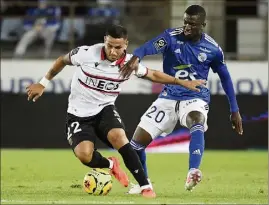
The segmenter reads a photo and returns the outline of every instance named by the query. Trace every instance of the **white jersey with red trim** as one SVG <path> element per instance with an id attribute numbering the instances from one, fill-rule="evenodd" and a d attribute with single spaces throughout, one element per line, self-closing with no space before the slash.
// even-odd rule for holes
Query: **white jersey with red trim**
<path id="1" fill-rule="evenodd" d="M 127 54 L 122 58 L 116 61 L 112 62 L 108 61 L 105 57 L 104 44 L 101 43 L 90 46 L 83 46 L 73 49 L 70 53 L 70 59 L 73 65 L 76 66 L 76 70 L 73 76 L 71 84 L 71 92 L 69 96 L 68 110 L 67 111 L 72 114 L 79 117 L 85 117 L 92 116 L 98 114 L 106 105 L 114 104 L 116 99 L 121 91 L 120 84 L 129 79 L 121 79 L 119 71 L 121 66 L 129 60 L 132 56 L 131 54 Z M 147 75 L 147 68 L 141 64 L 139 64 L 139 68 L 135 74 L 138 78 Z"/>

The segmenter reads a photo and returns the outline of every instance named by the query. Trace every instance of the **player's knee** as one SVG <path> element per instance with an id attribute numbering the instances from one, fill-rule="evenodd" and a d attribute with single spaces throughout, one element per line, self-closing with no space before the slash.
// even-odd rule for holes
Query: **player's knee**
<path id="1" fill-rule="evenodd" d="M 123 129 L 119 128 L 115 128 L 111 130 L 110 130 L 108 134 L 108 139 L 111 144 L 114 148 L 118 150 L 119 149 L 123 146 L 129 142 Z"/>
<path id="2" fill-rule="evenodd" d="M 188 113 L 186 120 L 186 123 L 188 127 L 189 128 L 196 124 L 204 124 L 205 122 L 205 116 L 203 115 L 204 114 L 198 111 L 190 111 L 192 112 Z"/>
<path id="3" fill-rule="evenodd" d="M 75 154 L 77 158 L 82 162 L 80 163 L 87 164 L 90 162 L 91 162 L 93 155 L 93 150 L 87 149 L 81 149 L 79 150 L 75 150 Z"/>
<path id="4" fill-rule="evenodd" d="M 134 143 L 145 147 L 149 145 L 151 143 L 152 139 L 152 137 L 147 131 L 140 127 L 137 127 L 136 131 L 135 132 L 131 142 L 136 142 Z M 135 148 L 133 144 L 132 146 Z"/>

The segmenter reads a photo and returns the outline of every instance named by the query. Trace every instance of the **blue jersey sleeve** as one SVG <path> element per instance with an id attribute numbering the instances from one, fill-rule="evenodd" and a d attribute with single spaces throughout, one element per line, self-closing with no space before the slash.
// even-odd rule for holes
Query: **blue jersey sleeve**
<path id="1" fill-rule="evenodd" d="M 143 57 L 149 55 L 153 55 L 165 52 L 170 46 L 171 42 L 170 35 L 168 30 L 165 30 L 163 33 L 156 37 L 150 40 L 138 48 L 134 51 L 133 55 L 138 57 L 141 61 Z"/>
<path id="2" fill-rule="evenodd" d="M 224 58 L 224 54 L 221 48 L 222 47 L 218 47 L 218 49 L 216 53 L 215 57 L 212 62 L 211 65 L 211 67 L 214 73 L 218 72 L 220 70 L 224 67 L 226 67 L 225 61 Z"/>
<path id="3" fill-rule="evenodd" d="M 232 80 L 229 72 L 224 60 L 224 55 L 222 50 L 219 46 L 219 48 L 216 55 L 214 60 L 213 60 L 211 68 L 212 68 L 213 72 L 215 72 L 219 75 L 221 82 L 223 88 L 226 94 L 229 101 L 230 107 L 230 111 L 232 112 L 236 112 L 239 110 L 237 102 L 236 97 L 233 86 Z"/>

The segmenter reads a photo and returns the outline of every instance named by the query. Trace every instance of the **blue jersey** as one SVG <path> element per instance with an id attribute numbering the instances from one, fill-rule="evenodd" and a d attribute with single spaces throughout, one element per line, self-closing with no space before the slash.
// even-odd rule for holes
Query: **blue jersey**
<path id="1" fill-rule="evenodd" d="M 207 34 L 203 33 L 199 42 L 194 43 L 185 39 L 183 28 L 178 28 L 176 29 L 167 29 L 164 33 L 153 39 L 134 51 L 134 55 L 139 57 L 140 61 L 144 56 L 162 53 L 163 57 L 163 70 L 165 73 L 180 79 L 189 80 L 202 79 L 207 80 L 210 68 L 212 68 L 213 72 L 217 72 L 221 69 L 227 69 L 224 60 L 224 56 L 222 50 L 214 40 Z M 162 98 L 177 100 L 187 100 L 195 98 L 199 98 L 207 102 L 210 102 L 210 91 L 204 87 L 200 87 L 200 92 L 193 91 L 178 85 L 172 85 L 165 85 L 159 97 Z"/>

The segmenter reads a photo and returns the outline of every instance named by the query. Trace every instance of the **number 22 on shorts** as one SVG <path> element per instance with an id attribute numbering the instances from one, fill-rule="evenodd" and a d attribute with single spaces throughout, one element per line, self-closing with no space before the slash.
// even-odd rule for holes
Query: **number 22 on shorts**
<path id="1" fill-rule="evenodd" d="M 68 127 L 67 138 L 68 141 L 71 146 L 72 144 L 72 138 L 71 140 L 72 135 L 83 130 L 80 128 L 79 127 L 79 122 L 72 122 L 70 126 Z"/>

